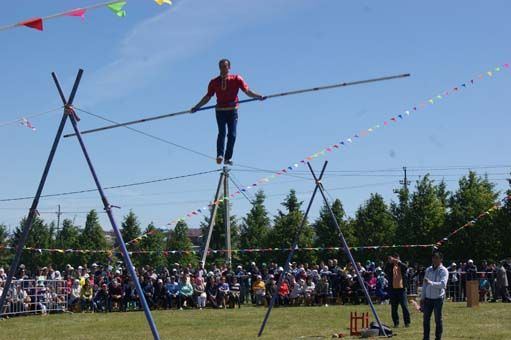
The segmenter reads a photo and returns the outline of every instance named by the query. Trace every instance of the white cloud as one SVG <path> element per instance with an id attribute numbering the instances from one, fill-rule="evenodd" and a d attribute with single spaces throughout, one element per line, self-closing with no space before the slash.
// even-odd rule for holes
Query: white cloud
<path id="1" fill-rule="evenodd" d="M 258 19 L 267 19 L 283 9 L 288 5 L 294 3 L 289 0 L 277 0 L 257 2 L 233 0 L 196 0 L 178 2 L 169 10 L 143 21 L 135 26 L 124 38 L 119 45 L 117 58 L 103 67 L 95 71 L 84 86 L 82 98 L 88 105 L 125 96 L 137 89 L 142 88 L 161 72 L 161 69 L 178 60 L 197 53 L 218 41 L 222 35 L 242 27 Z"/>

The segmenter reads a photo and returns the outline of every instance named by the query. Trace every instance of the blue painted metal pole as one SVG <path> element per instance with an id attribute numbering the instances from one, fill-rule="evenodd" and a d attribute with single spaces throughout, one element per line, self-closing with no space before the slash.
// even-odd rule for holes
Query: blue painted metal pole
<path id="1" fill-rule="evenodd" d="M 298 246 L 299 237 L 304 227 L 309 213 L 318 189 L 318 182 L 316 185 L 303 218 L 300 226 L 297 230 L 293 243 L 291 250 L 288 255 L 288 256 L 284 265 L 284 270 L 281 274 L 277 283 L 277 289 L 279 288 L 283 280 L 287 274 L 289 270 L 289 264 Z M 262 324 L 258 333 L 258 338 L 262 335 L 269 317 L 277 298 L 278 294 L 274 294 L 271 300 L 266 313 Z M 325 162 L 320 175 L 320 178 L 322 178 L 328 162 Z"/>
<path id="2" fill-rule="evenodd" d="M 4 311 L 3 307 L 13 278 L 20 263 L 22 252 L 28 238 L 29 233 L 36 215 L 38 215 L 37 210 L 38 204 L 50 169 L 64 129 L 68 115 L 64 112 L 61 119 L 57 132 L 55 137 L 40 181 L 28 215 L 22 230 L 22 232 L 17 244 L 15 256 L 9 268 L 8 275 L 6 279 L 3 292 L 0 298 L 0 317 Z M 82 76 L 83 71 L 79 70 L 71 94 L 70 101 L 71 105 Z"/>
<path id="3" fill-rule="evenodd" d="M 351 263 L 356 273 L 358 281 L 363 290 L 368 303 L 377 322 L 380 328 L 381 333 L 385 336 L 387 335 L 373 304 L 366 286 L 359 270 L 357 264 L 354 259 L 347 243 L 333 211 L 324 192 L 323 186 L 321 182 L 321 178 L 318 179 L 309 163 L 307 163 L 309 169 L 318 185 L 319 189 L 333 222 L 336 226 L 338 233 L 339 238 L 343 246 L 343 248 Z"/>
<path id="4" fill-rule="evenodd" d="M 69 104 L 66 104 L 66 114 L 68 114 L 83 153 L 103 203 L 104 207 L 116 236 L 119 243 L 125 264 L 136 286 L 144 311 L 146 317 L 155 340 L 160 340 L 160 337 L 142 289 L 124 241 L 122 237 L 121 233 L 113 216 L 112 210 L 112 206 L 110 205 L 101 185 L 81 135 L 77 123 L 77 118 L 72 108 Z M 60 95 L 63 97 L 62 91 L 58 81 L 55 75 L 53 75 L 54 80 Z"/>

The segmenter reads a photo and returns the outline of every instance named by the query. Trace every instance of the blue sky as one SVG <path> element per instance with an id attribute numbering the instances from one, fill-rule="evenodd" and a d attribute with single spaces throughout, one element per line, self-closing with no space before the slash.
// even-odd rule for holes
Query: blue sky
<path id="1" fill-rule="evenodd" d="M 125 18 L 117 18 L 105 8 L 88 13 L 84 22 L 77 18 L 60 18 L 46 22 L 44 32 L 21 28 L 0 32 L 2 51 L 0 91 L 0 140 L 2 164 L 0 168 L 0 198 L 34 195 L 61 113 L 57 112 L 29 119 L 37 128 L 36 133 L 16 124 L 1 126 L 4 122 L 57 107 L 61 104 L 49 74 L 55 70 L 68 93 L 78 68 L 86 70 L 74 105 L 117 121 L 188 109 L 204 95 L 209 80 L 217 74 L 217 61 L 224 56 L 232 60 L 232 72 L 241 74 L 253 89 L 263 94 L 332 83 L 410 72 L 411 78 L 248 104 L 241 108 L 234 162 L 264 169 L 280 169 L 357 132 L 374 125 L 500 64 L 511 62 L 511 49 L 506 39 L 511 33 L 507 12 L 511 9 L 510 1 L 435 1 L 421 2 L 399 1 L 268 0 L 258 1 L 220 0 L 177 0 L 173 7 L 158 6 L 151 0 L 131 0 Z M 485 170 L 502 191 L 508 187 L 504 179 L 511 169 L 507 148 L 510 122 L 509 112 L 511 79 L 509 70 L 430 107 L 392 127 L 373 134 L 344 150 L 329 155 L 329 170 L 395 170 L 351 173 L 333 172 L 326 175 L 325 184 L 333 197 L 340 197 L 349 215 L 373 192 L 381 192 L 389 203 L 402 175 L 400 167 L 416 168 L 410 172 L 412 181 L 430 171 L 436 179 L 445 178 L 450 188 L 455 190 L 458 177 L 474 167 L 496 166 Z M 216 164 L 210 160 L 123 129 L 86 136 L 85 140 L 103 185 L 107 186 L 216 169 Z M 160 227 L 186 212 L 206 205 L 214 193 L 219 175 L 209 175 L 125 189 L 107 191 L 111 203 L 123 207 L 115 213 L 119 221 L 132 208 L 144 226 L 152 220 Z M 196 114 L 136 126 L 144 131 L 215 157 L 216 124 L 212 110 Z M 44 194 L 92 188 L 93 183 L 76 141 L 65 138 L 60 144 Z M 0 4 L 0 26 L 96 3 L 92 1 L 51 1 L 21 0 Z M 58 203 L 79 224 L 83 224 L 86 210 L 102 207 L 95 192 L 58 198 L 41 199 L 39 211 L 54 212 Z M 273 214 L 291 187 L 306 201 L 313 186 L 312 181 L 283 176 L 265 187 L 269 211 Z M 0 203 L 0 222 L 14 227 L 27 212 L 31 200 Z M 266 175 L 235 166 L 232 171 L 239 184 L 248 185 Z M 240 196 L 234 202 L 234 211 L 239 217 L 247 212 L 250 204 Z M 101 121 L 82 113 L 81 129 L 104 125 Z M 199 225 L 199 217 L 188 221 L 191 227 Z M 105 229 L 111 229 L 105 218 L 101 218 Z M 318 169 L 321 160 L 312 163 Z M 43 214 L 48 219 L 55 215 Z"/>

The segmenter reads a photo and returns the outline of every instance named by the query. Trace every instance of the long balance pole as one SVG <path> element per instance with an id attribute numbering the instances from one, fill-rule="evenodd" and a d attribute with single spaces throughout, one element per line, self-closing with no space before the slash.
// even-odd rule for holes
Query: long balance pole
<path id="1" fill-rule="evenodd" d="M 146 317 L 155 340 L 159 340 L 160 337 L 152 316 L 141 286 L 137 276 L 121 233 L 113 216 L 112 208 L 104 192 L 89 155 L 79 130 L 77 122 L 77 118 L 71 106 L 67 104 L 65 109 L 71 121 L 74 130 L 94 181 L 102 200 L 104 207 L 121 248 L 123 259 L 139 294 L 139 298 L 143 307 Z M 64 99 L 64 95 L 56 75 L 52 73 L 53 78 L 62 99 Z M 83 72 L 81 69 L 80 74 Z"/>
<path id="2" fill-rule="evenodd" d="M 357 85 L 375 82 L 385 81 L 395 79 L 408 77 L 411 75 L 407 73 L 408 74 L 402 74 L 356 81 L 335 84 L 316 87 L 290 91 L 272 94 L 264 97 L 264 99 L 269 99 L 279 97 L 302 94 L 304 93 L 324 90 Z M 168 118 L 191 113 L 191 110 L 186 110 L 177 112 L 159 115 L 131 121 L 123 123 L 119 123 L 93 129 L 81 131 L 82 135 L 131 125 L 138 124 L 161 119 Z M 239 101 L 239 103 L 246 103 L 261 100 L 257 98 L 252 98 Z M 212 109 L 216 107 L 214 104 L 209 106 L 204 106 L 196 111 L 202 111 Z M 68 134 L 63 137 L 69 137 L 74 136 L 77 134 Z"/>
<path id="3" fill-rule="evenodd" d="M 327 207 L 333 223 L 334 223 L 337 229 L 339 238 L 343 246 L 343 248 L 351 263 L 356 273 L 359 284 L 363 290 L 367 301 L 378 324 L 381 332 L 385 336 L 387 336 L 383 326 L 377 313 L 375 309 L 370 296 L 360 272 L 347 243 L 333 211 L 324 192 L 324 189 L 320 179 L 317 178 L 310 164 L 311 163 L 307 163 L 309 169 L 318 185 L 320 193 L 323 198 L 326 207 Z"/>
<path id="4" fill-rule="evenodd" d="M 60 140 L 63 132 L 68 115 L 64 111 L 49 155 L 38 187 L 26 220 L 25 221 L 22 232 L 17 244 L 15 256 L 10 266 L 8 274 L 0 300 L 0 316 L 2 315 L 6 298 L 9 291 L 12 280 L 20 263 L 22 253 L 35 217 L 38 215 L 37 210 L 38 204 L 43 190 Z M 72 105 L 83 71 L 80 69 L 75 80 L 69 100 L 63 102 L 69 105 Z"/>

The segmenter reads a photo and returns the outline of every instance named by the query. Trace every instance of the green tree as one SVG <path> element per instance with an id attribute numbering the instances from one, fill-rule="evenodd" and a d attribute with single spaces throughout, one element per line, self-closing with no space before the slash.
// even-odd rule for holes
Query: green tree
<path id="1" fill-rule="evenodd" d="M 226 249 L 226 233 L 224 221 L 225 219 L 224 204 L 229 204 L 230 211 L 232 211 L 231 203 L 226 200 L 224 200 L 218 204 L 218 207 L 209 248 L 212 249 Z M 234 215 L 230 215 L 231 237 L 231 245 L 233 249 L 239 246 L 240 233 L 236 218 Z M 202 237 L 205 243 L 208 235 L 209 217 L 205 217 L 204 221 L 201 223 Z M 217 254 L 208 254 L 208 262 L 224 262 L 225 254 L 217 253 Z M 211 206 L 210 210 L 214 208 Z"/>
<path id="2" fill-rule="evenodd" d="M 62 229 L 57 232 L 55 242 L 55 248 L 60 249 L 80 249 L 80 231 L 78 227 L 74 225 L 72 220 L 68 219 L 64 219 L 62 225 Z M 78 254 L 71 253 L 67 253 L 61 254 L 57 253 L 53 255 L 53 262 L 56 268 L 63 268 L 67 263 L 71 264 L 75 266 L 79 265 L 80 258 Z"/>
<path id="3" fill-rule="evenodd" d="M 185 221 L 179 221 L 176 225 L 174 229 L 169 232 L 169 236 L 167 240 L 168 258 L 169 267 L 174 263 L 179 263 L 182 265 L 186 265 L 189 263 L 193 264 L 198 263 L 196 256 L 192 254 L 192 247 L 193 245 L 188 235 L 189 228 Z"/>
<path id="4" fill-rule="evenodd" d="M 328 207 L 324 204 L 321 209 L 318 219 L 314 222 L 313 226 L 315 234 L 315 238 L 314 243 L 316 247 L 342 247 L 338 230 L 331 217 Z M 340 200 L 338 198 L 332 203 L 331 208 L 337 222 L 341 229 L 341 231 L 345 238 L 347 243 L 351 246 L 355 244 L 354 231 L 351 224 L 346 219 L 346 215 Z M 322 259 L 325 260 L 332 257 L 338 256 L 340 252 L 326 251 L 322 253 Z"/>
<path id="5" fill-rule="evenodd" d="M 10 262 L 10 254 L 9 250 L 4 249 L 4 247 L 8 245 L 8 237 L 7 226 L 3 224 L 0 224 L 0 266 L 3 266 Z"/>
<path id="6" fill-rule="evenodd" d="M 81 249 L 102 250 L 107 250 L 107 244 L 104 231 L 100 224 L 96 210 L 92 210 L 87 214 L 85 226 L 80 235 L 80 241 Z M 88 262 L 103 262 L 107 259 L 107 255 L 103 253 L 89 253 L 85 254 L 80 254 L 80 264 L 91 264 Z"/>
<path id="7" fill-rule="evenodd" d="M 376 193 L 377 194 L 371 194 L 370 198 L 357 210 L 354 222 L 355 234 L 360 246 L 375 245 L 387 245 L 394 244 L 395 240 L 394 236 L 396 231 L 397 225 L 396 221 L 389 208 L 385 202 L 382 196 Z"/>
<path id="8" fill-rule="evenodd" d="M 141 231 L 140 224 L 137 217 L 131 209 L 128 214 L 124 218 L 121 228 L 121 232 L 124 242 L 128 242 L 137 238 L 141 235 Z M 128 250 L 132 250 L 138 246 L 132 243 L 133 244 L 128 244 Z"/>
<path id="9" fill-rule="evenodd" d="M 146 235 L 142 238 L 139 244 L 139 249 L 142 251 L 150 251 L 150 253 L 143 253 L 139 255 L 134 256 L 135 266 L 140 266 L 149 265 L 154 268 L 161 269 L 166 265 L 165 260 L 163 253 L 164 248 L 165 244 L 165 237 L 163 233 L 155 227 L 152 221 L 147 227 L 143 234 Z"/>
<path id="10" fill-rule="evenodd" d="M 253 205 L 241 224 L 240 239 L 240 245 L 242 249 L 262 248 L 266 248 L 268 244 L 268 237 L 271 226 L 270 216 L 268 216 L 268 212 L 264 204 L 265 198 L 265 193 L 261 190 L 255 194 L 255 200 Z M 259 262 L 265 258 L 265 254 L 261 253 L 250 253 L 250 259 L 244 259 Z"/>
<path id="11" fill-rule="evenodd" d="M 397 221 L 395 242 L 401 244 L 406 244 L 412 242 L 413 237 L 413 231 L 411 227 L 411 209 L 410 194 L 408 186 L 404 186 L 397 191 L 398 199 L 398 203 L 392 202 L 391 205 L 391 212 Z"/>
<path id="12" fill-rule="evenodd" d="M 40 218 L 36 216 L 33 221 L 25 246 L 38 249 L 46 249 L 51 247 L 51 235 L 49 226 Z M 21 259 L 21 263 L 25 264 L 29 269 L 34 270 L 38 267 L 47 266 L 51 261 L 50 252 L 34 250 L 32 251 L 24 250 Z M 24 226 L 26 222 L 26 218 L 23 218 L 13 234 L 12 244 L 15 248 L 19 241 Z"/>
<path id="13" fill-rule="evenodd" d="M 449 204 L 450 212 L 448 216 L 444 235 L 462 226 L 490 208 L 495 205 L 498 194 L 494 191 L 494 184 L 490 182 L 486 177 L 481 177 L 471 170 L 468 175 L 463 177 L 459 181 L 459 189 L 450 197 Z M 464 229 L 451 237 L 445 245 L 445 251 L 448 257 L 461 260 L 471 257 L 478 259 L 493 259 L 499 254 L 495 251 L 502 248 L 502 240 L 496 233 L 494 219 L 494 214 L 482 219 L 474 225 Z"/>
<path id="14" fill-rule="evenodd" d="M 314 231 L 310 224 L 306 221 L 302 230 L 299 230 L 305 214 L 300 210 L 302 202 L 298 201 L 295 190 L 291 190 L 289 194 L 281 204 L 286 209 L 283 211 L 279 210 L 277 215 L 274 219 L 274 226 L 270 233 L 269 244 L 272 248 L 290 248 L 293 244 L 296 235 L 300 231 L 298 238 L 298 247 L 302 248 L 307 247 L 313 247 Z M 316 257 L 315 253 L 307 251 L 296 251 L 294 260 L 302 262 L 312 262 Z M 274 258 L 281 264 L 287 256 L 287 252 L 273 252 Z"/>

